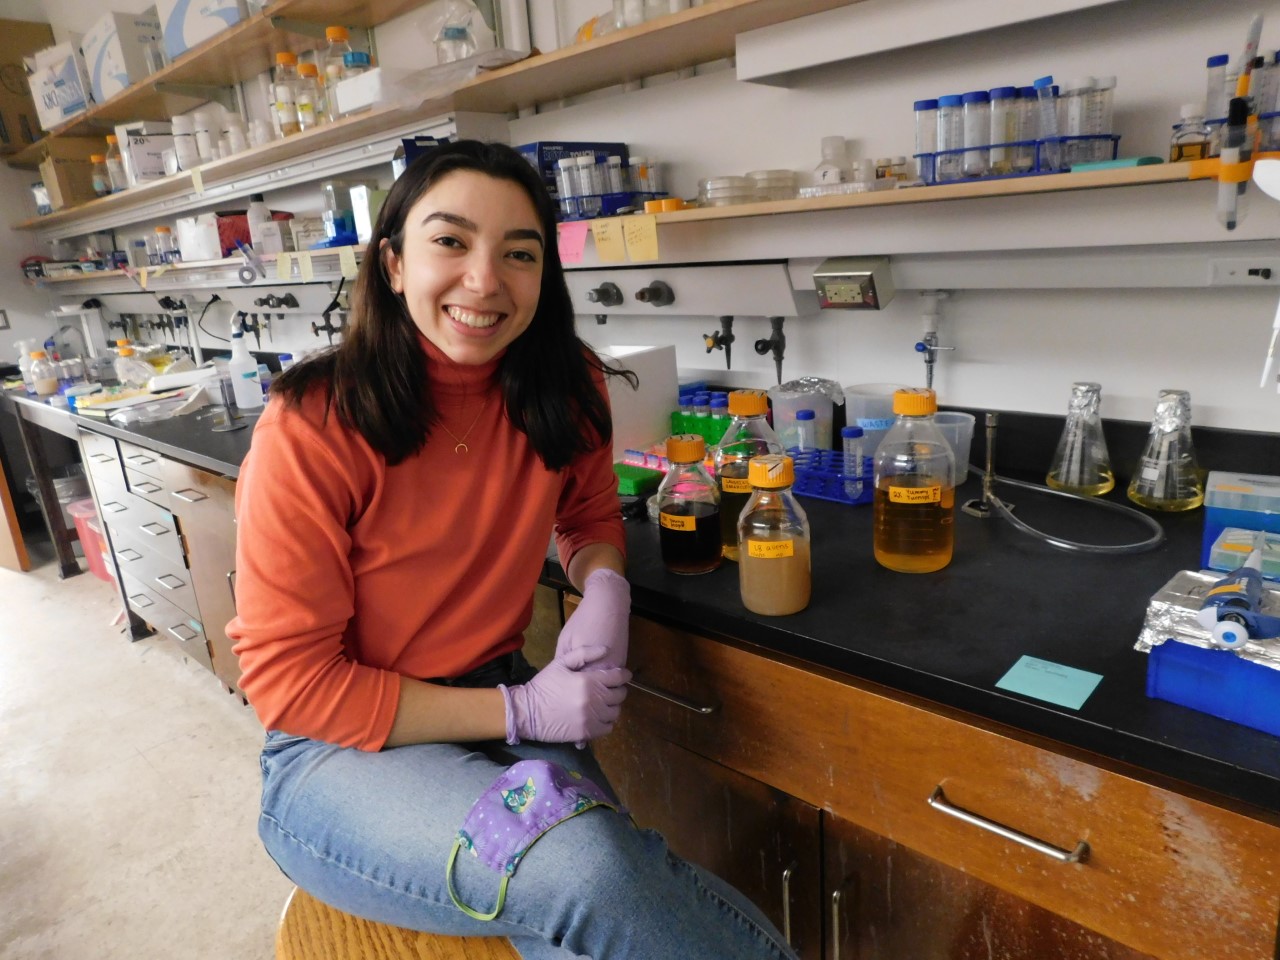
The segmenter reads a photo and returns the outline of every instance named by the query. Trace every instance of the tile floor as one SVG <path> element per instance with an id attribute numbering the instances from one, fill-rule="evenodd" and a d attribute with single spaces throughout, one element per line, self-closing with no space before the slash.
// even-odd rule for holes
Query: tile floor
<path id="1" fill-rule="evenodd" d="M 262 849 L 256 836 L 261 728 L 251 711 L 222 687 L 211 674 L 156 637 L 132 643 L 111 622 L 119 607 L 112 587 L 88 573 L 60 582 L 47 545 L 36 569 L 25 575 L 0 569 L 0 960 L 124 960 L 271 960 L 278 916 L 291 886 Z"/>

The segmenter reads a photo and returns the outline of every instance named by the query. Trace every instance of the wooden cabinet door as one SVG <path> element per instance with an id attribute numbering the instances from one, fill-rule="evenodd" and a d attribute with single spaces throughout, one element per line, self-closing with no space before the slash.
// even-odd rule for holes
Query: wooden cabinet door
<path id="1" fill-rule="evenodd" d="M 991 960 L 1149 960 L 1148 954 L 1138 952 L 962 872 L 830 814 L 824 814 L 824 883 L 828 903 L 827 960 Z"/>
<path id="2" fill-rule="evenodd" d="M 234 593 L 235 547 L 234 480 L 167 460 L 163 476 L 169 486 L 170 509 L 179 520 L 193 586 L 215 673 L 230 690 L 243 696 L 238 684 L 240 672 L 225 631 L 226 625 L 235 614 Z"/>
<path id="3" fill-rule="evenodd" d="M 624 718 L 610 735 L 592 744 L 598 761 L 640 826 L 658 830 L 676 854 L 714 873 L 750 898 L 789 939 L 805 960 L 821 958 L 820 810 L 655 736 L 640 723 L 629 722 Z"/>

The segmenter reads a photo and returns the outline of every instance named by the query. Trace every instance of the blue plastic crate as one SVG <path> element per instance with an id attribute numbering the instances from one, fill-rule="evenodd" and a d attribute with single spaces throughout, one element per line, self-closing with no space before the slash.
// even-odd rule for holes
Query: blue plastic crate
<path id="1" fill-rule="evenodd" d="M 1116 159 L 1120 135 L 1110 134 L 1095 135 L 1065 136 L 1035 140 L 1016 141 L 971 148 L 963 148 L 912 155 L 918 162 L 921 179 L 927 184 L 963 183 L 985 180 L 1007 179 L 1065 172 L 1069 169 L 1064 163 L 1054 167 L 1048 164 L 1043 154 L 1046 144 L 1054 143 L 1064 148 L 1073 143 L 1091 141 L 1109 141 L 1110 159 Z M 1034 148 L 1033 166 L 1030 170 L 973 177 L 962 176 L 954 179 L 937 180 L 937 158 L 943 156 L 958 156 L 963 160 L 963 154 L 983 150 L 989 150 L 992 146 L 1006 148 Z"/>
<path id="2" fill-rule="evenodd" d="M 1173 640 L 1168 640 L 1150 650 L 1147 675 L 1147 695 L 1181 705 L 1280 737 L 1280 670 L 1244 659 L 1231 651 L 1207 649 Z"/>
<path id="3" fill-rule="evenodd" d="M 800 496 L 817 498 L 852 505 L 870 503 L 873 498 L 873 460 L 864 456 L 859 476 L 845 472 L 844 454 L 840 451 L 826 450 L 802 451 L 792 448 L 787 451 L 794 461 L 795 481 L 793 491 Z M 844 485 L 847 480 L 861 479 L 863 485 L 861 495 L 853 499 L 845 493 Z"/>

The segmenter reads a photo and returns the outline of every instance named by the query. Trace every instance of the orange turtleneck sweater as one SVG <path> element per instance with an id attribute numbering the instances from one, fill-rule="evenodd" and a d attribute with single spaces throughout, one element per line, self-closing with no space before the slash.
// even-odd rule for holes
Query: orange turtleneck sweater
<path id="1" fill-rule="evenodd" d="M 468 444 L 469 452 L 455 452 L 456 440 L 437 427 L 421 452 L 392 468 L 360 435 L 323 414 L 323 399 L 314 391 L 299 408 L 271 402 L 255 430 L 237 485 L 237 615 L 225 628 L 243 672 L 240 683 L 265 727 L 375 752 L 383 746 L 396 716 L 400 675 L 421 679 L 458 676 L 494 657 L 520 648 L 531 617 L 532 595 L 553 529 L 564 568 L 579 548 L 602 541 L 626 550 L 608 444 L 557 473 L 543 466 L 525 435 L 508 423 L 497 381 L 498 360 L 476 368 L 454 365 L 421 336 L 428 357 L 427 372 L 445 426 Z"/>

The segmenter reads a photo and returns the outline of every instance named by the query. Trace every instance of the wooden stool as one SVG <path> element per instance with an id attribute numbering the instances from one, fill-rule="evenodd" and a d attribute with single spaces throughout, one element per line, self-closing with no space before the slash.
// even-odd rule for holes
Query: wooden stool
<path id="1" fill-rule="evenodd" d="M 276 960 L 519 960 L 519 956 L 506 939 L 501 937 L 481 937 L 465 938 L 434 935 L 386 925 L 348 915 L 315 899 L 296 887 L 285 904 L 276 938 Z"/>

